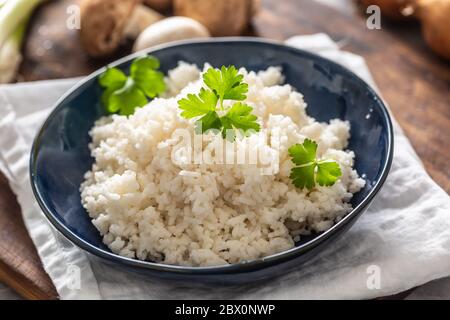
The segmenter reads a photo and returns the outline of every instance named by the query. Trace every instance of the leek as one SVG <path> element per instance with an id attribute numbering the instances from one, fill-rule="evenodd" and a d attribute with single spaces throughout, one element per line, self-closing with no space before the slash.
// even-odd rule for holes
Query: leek
<path id="1" fill-rule="evenodd" d="M 4 43 L 8 38 L 31 14 L 38 4 L 44 1 L 42 0 L 7 0 L 3 1 L 3 5 L 0 11 L 0 49 L 4 44 Z"/>
<path id="2" fill-rule="evenodd" d="M 0 0 L 0 83 L 5 83 L 13 81 L 15 78 L 17 70 L 22 60 L 21 49 L 22 43 L 25 33 L 27 24 L 32 12 L 39 4 L 46 0 Z"/>
<path id="3" fill-rule="evenodd" d="M 22 24 L 4 43 L 0 51 L 0 83 L 7 83 L 12 82 L 15 78 L 20 64 L 22 60 L 21 47 L 22 41 L 24 37 L 26 29 L 26 24 Z"/>

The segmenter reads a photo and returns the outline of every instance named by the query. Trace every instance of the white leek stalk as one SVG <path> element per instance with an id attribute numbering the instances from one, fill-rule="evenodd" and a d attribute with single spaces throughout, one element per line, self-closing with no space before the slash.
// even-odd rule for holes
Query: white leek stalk
<path id="1" fill-rule="evenodd" d="M 26 24 L 22 24 L 4 43 L 0 51 L 0 83 L 8 83 L 13 81 L 16 77 L 17 71 L 22 60 L 21 47 L 22 42 L 25 32 Z"/>
<path id="2" fill-rule="evenodd" d="M 0 0 L 0 83 L 5 83 L 13 81 L 15 79 L 16 73 L 22 59 L 21 51 L 21 47 L 28 21 L 31 14 L 38 4 L 46 0 Z"/>
<path id="3" fill-rule="evenodd" d="M 8 38 L 31 14 L 38 4 L 39 4 L 44 0 L 8 0 L 4 2 L 2 7 L 0 10 L 0 49 L 4 43 Z"/>

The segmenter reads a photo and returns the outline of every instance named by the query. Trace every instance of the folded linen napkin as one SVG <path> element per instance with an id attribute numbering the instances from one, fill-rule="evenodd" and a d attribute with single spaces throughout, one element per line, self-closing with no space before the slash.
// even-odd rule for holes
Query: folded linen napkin
<path id="1" fill-rule="evenodd" d="M 352 299 L 372 298 L 394 294 L 436 279 L 450 275 L 450 200 L 448 195 L 428 176 L 415 152 L 395 120 L 395 147 L 393 165 L 385 185 L 370 208 L 347 233 L 313 259 L 296 270 L 279 278 L 260 284 L 221 288 L 214 290 L 184 287 L 171 283 L 163 283 L 121 271 L 95 260 L 60 236 L 48 223 L 33 197 L 28 176 L 28 161 L 32 138 L 50 111 L 49 106 L 68 89 L 76 83 L 77 79 L 69 79 L 0 86 L 0 168 L 9 180 L 13 191 L 17 194 L 27 228 L 37 248 L 45 268 L 53 281 L 62 299 L 165 299 L 227 298 L 246 299 Z M 342 64 L 356 73 L 370 84 L 375 86 L 363 58 L 342 50 L 325 34 L 299 36 L 286 40 L 287 44 L 317 53 Z M 76 265 L 81 272 L 73 272 L 72 265 Z M 74 281 L 74 274 L 79 277 L 80 282 Z"/>

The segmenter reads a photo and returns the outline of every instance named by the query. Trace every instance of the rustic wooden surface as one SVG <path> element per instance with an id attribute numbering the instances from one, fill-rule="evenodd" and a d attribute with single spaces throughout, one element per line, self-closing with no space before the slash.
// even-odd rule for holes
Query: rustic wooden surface
<path id="1" fill-rule="evenodd" d="M 407 134 L 430 174 L 445 191 L 450 192 L 450 167 L 447 163 L 449 157 L 450 129 L 450 65 L 432 54 L 425 46 L 421 38 L 418 24 L 394 25 L 383 19 L 382 30 L 368 30 L 365 26 L 365 16 L 352 13 L 343 13 L 308 0 L 263 0 L 261 9 L 253 22 L 253 27 L 249 34 L 282 40 L 293 35 L 326 32 L 346 49 L 365 57 L 382 94 L 390 105 L 393 113 Z M 25 47 L 25 60 L 21 67 L 21 81 L 61 78 L 84 75 L 128 52 L 129 44 L 125 44 L 116 56 L 103 60 L 92 60 L 87 57 L 79 46 L 77 31 L 66 29 L 66 7 L 78 0 L 63 0 L 48 3 L 37 12 L 32 21 Z M 9 285 L 26 298 L 56 298 L 56 293 L 48 277 L 43 270 L 30 239 L 25 230 L 18 205 L 13 196 L 4 177 L 0 177 L 0 280 Z"/>
<path id="2" fill-rule="evenodd" d="M 15 196 L 10 189 L 6 178 L 0 174 L 0 276 L 0 280 L 17 291 L 22 296 L 28 299 L 53 299 L 57 297 L 56 291 L 48 276 L 43 269 L 35 248 L 25 228 Z"/>

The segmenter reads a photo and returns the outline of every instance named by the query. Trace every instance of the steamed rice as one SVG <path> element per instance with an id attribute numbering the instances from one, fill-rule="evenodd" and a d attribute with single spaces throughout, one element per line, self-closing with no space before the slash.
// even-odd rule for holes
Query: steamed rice
<path id="1" fill-rule="evenodd" d="M 303 96 L 288 85 L 283 85 L 282 71 L 274 66 L 257 73 L 240 70 L 249 86 L 247 102 L 251 107 L 268 139 L 262 140 L 255 135 L 236 140 L 244 148 L 255 149 L 269 155 L 277 155 L 277 162 L 266 166 L 262 175 L 261 163 L 227 165 L 218 163 L 197 164 L 173 160 L 173 153 L 180 159 L 193 150 L 181 147 L 173 135 L 176 129 L 188 129 L 194 138 L 194 121 L 180 117 L 177 101 L 189 93 L 196 93 L 203 84 L 200 70 L 194 65 L 180 63 L 178 67 L 169 72 L 166 82 L 168 87 L 165 97 L 155 99 L 129 117 L 115 115 L 102 118 L 96 122 L 90 133 L 92 140 L 90 148 L 95 161 L 80 188 L 82 202 L 103 238 L 104 243 L 115 253 L 127 257 L 178 265 L 201 266 L 220 265 L 258 258 L 291 248 L 302 235 L 326 230 L 352 209 L 349 200 L 365 183 L 353 169 L 354 153 L 346 149 L 350 133 L 349 123 L 336 119 L 326 123 L 320 123 L 307 116 Z M 333 159 L 339 163 L 342 173 L 340 179 L 331 187 L 317 187 L 312 191 L 295 188 L 288 176 L 293 165 L 287 151 L 292 144 L 301 143 L 306 137 L 318 142 L 318 156 Z M 210 137 L 211 141 L 203 142 L 194 153 L 204 151 L 204 157 L 212 156 L 219 140 Z"/>

